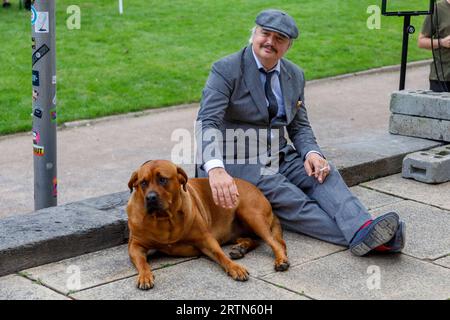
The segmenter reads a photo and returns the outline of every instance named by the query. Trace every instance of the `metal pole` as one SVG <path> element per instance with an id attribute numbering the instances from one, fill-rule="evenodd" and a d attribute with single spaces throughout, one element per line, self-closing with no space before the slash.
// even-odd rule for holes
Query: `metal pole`
<path id="1" fill-rule="evenodd" d="M 122 14 L 123 14 L 123 0 L 119 0 L 119 13 Z"/>
<path id="2" fill-rule="evenodd" d="M 34 176 L 34 200 L 35 210 L 57 205 L 57 150 L 56 127 L 56 85 L 55 24 L 55 0 L 43 0 L 39 1 L 35 1 L 32 7 L 32 83 L 33 96 L 32 98 L 33 140 Z"/>
<path id="3" fill-rule="evenodd" d="M 411 16 L 407 15 L 404 16 L 403 34 L 402 55 L 401 65 L 400 80 L 399 90 L 404 90 L 405 86 L 406 70 L 407 65 L 408 45 L 410 29 L 410 26 Z"/>

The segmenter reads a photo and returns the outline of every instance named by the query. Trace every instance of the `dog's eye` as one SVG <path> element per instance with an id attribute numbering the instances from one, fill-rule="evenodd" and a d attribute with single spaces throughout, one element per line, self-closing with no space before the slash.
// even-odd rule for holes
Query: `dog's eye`
<path id="1" fill-rule="evenodd" d="M 148 184 L 147 181 L 146 182 L 145 180 L 140 183 L 140 184 L 142 188 L 146 188 Z"/>
<path id="2" fill-rule="evenodd" d="M 163 177 L 159 177 L 159 182 L 162 186 L 163 185 L 167 184 L 168 180 L 167 178 Z"/>

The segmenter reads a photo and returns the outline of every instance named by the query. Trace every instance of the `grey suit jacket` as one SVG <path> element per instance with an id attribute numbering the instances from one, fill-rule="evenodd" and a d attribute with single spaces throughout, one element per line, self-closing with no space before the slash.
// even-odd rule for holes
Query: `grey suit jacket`
<path id="1" fill-rule="evenodd" d="M 203 91 L 195 129 L 196 133 L 197 150 L 196 159 L 198 176 L 203 177 L 208 175 L 203 169 L 204 163 L 212 159 L 222 159 L 228 173 L 232 176 L 247 180 L 255 184 L 262 173 L 262 168 L 268 166 L 276 171 L 276 160 L 281 155 L 285 161 L 289 161 L 298 153 L 303 159 L 308 152 L 314 150 L 321 152 L 309 122 L 304 102 L 304 87 L 305 83 L 303 71 L 294 64 L 286 59 L 281 60 L 280 82 L 287 116 L 283 119 L 277 118 L 269 122 L 269 115 L 264 90 L 252 51 L 251 44 L 245 48 L 214 63 Z M 285 139 L 285 131 L 292 142 L 294 147 Z"/>

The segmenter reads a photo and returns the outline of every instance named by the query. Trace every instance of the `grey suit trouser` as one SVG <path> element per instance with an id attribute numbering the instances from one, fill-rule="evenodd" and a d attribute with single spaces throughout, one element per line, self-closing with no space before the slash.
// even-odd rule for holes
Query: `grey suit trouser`
<path id="1" fill-rule="evenodd" d="M 354 235 L 363 224 L 371 218 L 366 208 L 350 191 L 335 167 L 330 164 L 331 170 L 324 183 L 320 184 L 314 177 L 307 176 L 301 157 L 297 155 L 296 157 L 288 161 L 281 160 L 278 173 L 267 175 L 262 175 L 256 185 L 269 200 L 272 205 L 273 211 L 279 218 L 284 229 L 304 234 L 325 241 L 340 245 L 348 246 Z"/>

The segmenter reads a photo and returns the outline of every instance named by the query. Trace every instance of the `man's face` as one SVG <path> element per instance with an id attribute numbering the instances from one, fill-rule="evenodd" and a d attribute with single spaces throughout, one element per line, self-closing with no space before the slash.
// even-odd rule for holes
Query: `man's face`
<path id="1" fill-rule="evenodd" d="M 290 40 L 286 37 L 279 33 L 258 27 L 257 26 L 255 33 L 253 37 L 253 44 L 252 44 L 255 54 L 263 64 L 276 64 L 277 61 L 282 58 L 289 48 L 290 44 Z"/>

